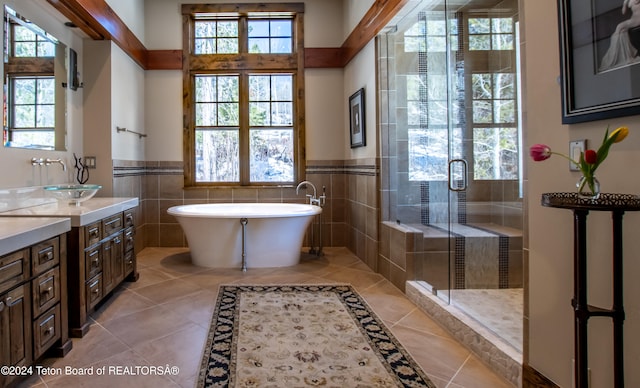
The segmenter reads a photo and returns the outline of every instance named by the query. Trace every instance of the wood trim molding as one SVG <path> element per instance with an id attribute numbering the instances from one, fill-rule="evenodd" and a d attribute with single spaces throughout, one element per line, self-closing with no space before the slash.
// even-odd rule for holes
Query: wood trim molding
<path id="1" fill-rule="evenodd" d="M 46 1 L 76 25 L 91 38 L 95 40 L 112 40 L 137 63 L 145 70 L 181 70 L 183 62 L 182 50 L 148 50 L 104 0 L 48 0 Z M 409 0 L 376 0 L 356 27 L 342 45 L 338 48 L 304 48 L 305 68 L 338 68 L 346 66 L 376 35 L 395 15 Z"/>

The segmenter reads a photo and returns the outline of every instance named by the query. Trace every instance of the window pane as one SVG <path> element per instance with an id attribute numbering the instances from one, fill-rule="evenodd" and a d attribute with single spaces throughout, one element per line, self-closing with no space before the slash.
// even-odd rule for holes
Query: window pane
<path id="1" fill-rule="evenodd" d="M 270 104 L 269 102 L 252 102 L 249 104 L 250 114 L 250 126 L 266 126 L 271 124 L 270 120 L 271 117 L 269 112 Z"/>
<path id="2" fill-rule="evenodd" d="M 407 52 L 423 52 L 425 51 L 426 41 L 425 43 L 425 38 L 419 37 L 405 37 L 404 40 L 404 51 Z"/>
<path id="3" fill-rule="evenodd" d="M 292 46 L 291 39 L 289 38 L 278 38 L 276 39 L 272 39 L 271 42 L 271 48 L 270 52 L 273 53 L 291 53 L 292 51 Z"/>
<path id="4" fill-rule="evenodd" d="M 196 121 L 196 126 L 200 127 L 205 126 L 217 126 L 217 104 L 213 103 L 196 103 L 195 107 Z"/>
<path id="5" fill-rule="evenodd" d="M 36 100 L 36 83 L 34 79 L 15 79 L 14 82 L 14 100 L 15 104 L 35 104 Z"/>
<path id="6" fill-rule="evenodd" d="M 515 123 L 515 100 L 494 100 L 494 107 L 495 123 Z"/>
<path id="7" fill-rule="evenodd" d="M 491 74 L 472 74 L 472 85 L 473 99 L 492 99 L 492 92 L 493 91 Z"/>
<path id="8" fill-rule="evenodd" d="M 194 53 L 197 54 L 206 54 L 215 53 L 216 51 L 215 42 L 216 44 L 215 39 L 198 39 L 198 37 L 195 41 Z"/>
<path id="9" fill-rule="evenodd" d="M 11 145 L 14 146 L 28 148 L 39 147 L 37 148 L 49 149 L 53 150 L 55 142 L 54 135 L 54 131 L 11 131 L 11 138 L 12 136 Z"/>
<path id="10" fill-rule="evenodd" d="M 37 56 L 40 57 L 54 57 L 55 55 L 55 46 L 52 42 L 46 41 L 42 41 L 37 44 Z"/>
<path id="11" fill-rule="evenodd" d="M 248 24 L 249 33 L 248 34 L 249 37 L 270 37 L 269 30 L 269 21 L 263 20 L 253 21 L 249 21 Z"/>
<path id="12" fill-rule="evenodd" d="M 252 53 L 268 53 L 269 51 L 269 39 L 267 38 L 250 38 L 249 41 L 249 52 Z"/>
<path id="13" fill-rule="evenodd" d="M 494 86 L 495 84 L 494 98 L 505 99 L 511 99 L 515 98 L 514 89 L 515 82 L 514 81 L 514 73 L 495 73 L 494 76 Z"/>
<path id="14" fill-rule="evenodd" d="M 284 126 L 288 126 L 293 125 L 293 121 L 292 102 L 273 102 L 272 105 L 272 125 L 278 126 L 280 125 Z"/>
<path id="15" fill-rule="evenodd" d="M 195 38 L 208 37 L 216 37 L 216 27 L 217 23 L 214 21 L 195 21 Z"/>
<path id="16" fill-rule="evenodd" d="M 487 34 L 491 32 L 490 25 L 490 19 L 486 18 L 470 18 L 468 23 L 469 27 L 469 34 Z"/>
<path id="17" fill-rule="evenodd" d="M 238 40 L 239 39 L 236 38 L 232 39 L 218 39 L 217 42 L 218 47 L 217 48 L 217 53 L 222 54 L 231 54 L 238 53 Z"/>
<path id="18" fill-rule="evenodd" d="M 55 127 L 55 105 L 42 105 L 37 107 L 38 111 L 36 127 L 40 128 L 50 128 Z"/>
<path id="19" fill-rule="evenodd" d="M 38 90 L 37 97 L 37 104 L 55 104 L 55 80 L 52 78 L 48 78 L 42 79 L 42 78 L 37 80 L 37 86 Z"/>
<path id="20" fill-rule="evenodd" d="M 195 54 L 230 54 L 238 52 L 238 20 L 226 20 L 222 21 L 195 21 L 195 33 L 194 50 Z"/>
<path id="21" fill-rule="evenodd" d="M 275 101 L 292 101 L 292 75 L 273 75 L 272 78 L 272 90 L 271 99 Z"/>
<path id="22" fill-rule="evenodd" d="M 250 164 L 251 176 L 250 180 L 253 182 L 292 182 L 294 178 L 293 133 L 292 129 L 279 130 L 261 129 L 252 129 L 250 132 L 250 151 L 251 157 Z"/>
<path id="23" fill-rule="evenodd" d="M 483 179 L 518 179 L 518 141 L 516 128 L 474 128 L 473 132 L 474 142 L 474 178 L 478 180 Z"/>
<path id="24" fill-rule="evenodd" d="M 469 37 L 469 46 L 470 50 L 490 50 L 491 48 L 490 36 L 488 35 L 473 35 Z"/>
<path id="25" fill-rule="evenodd" d="M 492 21 L 492 32 L 495 33 L 509 33 L 509 34 L 513 32 L 513 23 L 512 18 L 493 18 Z"/>
<path id="26" fill-rule="evenodd" d="M 509 34 L 501 34 L 497 35 L 492 35 L 492 45 L 494 50 L 513 50 L 513 35 Z"/>
<path id="27" fill-rule="evenodd" d="M 218 101 L 232 101 L 236 102 L 239 101 L 239 76 L 217 76 L 218 80 Z"/>
<path id="28" fill-rule="evenodd" d="M 235 126 L 239 125 L 239 103 L 218 103 L 218 125 L 223 126 Z"/>
<path id="29" fill-rule="evenodd" d="M 218 37 L 238 37 L 238 21 L 217 21 L 217 27 L 216 32 Z"/>
<path id="30" fill-rule="evenodd" d="M 196 130 L 196 139 L 195 143 L 196 155 L 196 164 L 195 169 L 197 182 L 239 182 L 239 153 L 238 130 L 214 130 L 208 131 Z"/>
<path id="31" fill-rule="evenodd" d="M 216 95 L 216 76 L 197 76 L 195 80 L 196 92 L 196 102 L 213 102 L 217 100 Z"/>
<path id="32" fill-rule="evenodd" d="M 292 37 L 292 22 L 289 20 L 276 20 L 270 22 L 270 37 Z"/>
<path id="33" fill-rule="evenodd" d="M 35 128 L 35 105 L 23 105 L 21 106 L 15 106 L 14 111 L 15 112 L 14 125 L 15 128 Z"/>
<path id="34" fill-rule="evenodd" d="M 269 101 L 270 89 L 270 76 L 250 76 L 249 79 L 249 97 L 251 101 Z"/>
<path id="35" fill-rule="evenodd" d="M 473 103 L 473 123 L 492 123 L 493 119 L 492 104 L 490 100 L 474 100 Z"/>

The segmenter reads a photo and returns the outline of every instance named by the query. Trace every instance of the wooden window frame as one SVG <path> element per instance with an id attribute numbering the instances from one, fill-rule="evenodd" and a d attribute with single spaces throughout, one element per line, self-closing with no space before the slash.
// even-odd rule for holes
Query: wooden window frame
<path id="1" fill-rule="evenodd" d="M 305 158 L 304 69 L 304 3 L 250 3 L 246 4 L 182 4 L 183 26 L 183 134 L 184 183 L 185 187 L 254 186 L 277 186 L 290 185 L 304 179 L 306 162 Z M 240 129 L 240 182 L 196 182 L 195 159 L 195 75 L 231 73 L 256 73 L 260 72 L 275 73 L 280 72 L 292 73 L 294 78 L 293 89 L 294 173 L 293 182 L 250 182 L 248 126 Z M 194 54 L 194 21 L 208 14 L 215 20 L 215 14 L 237 15 L 239 19 L 239 54 Z M 248 54 L 247 20 L 251 17 L 276 17 L 285 15 L 291 17 L 293 24 L 292 54 Z M 247 102 L 245 107 L 241 102 L 240 111 L 248 112 L 248 91 L 241 86 L 240 93 L 240 101 Z"/>

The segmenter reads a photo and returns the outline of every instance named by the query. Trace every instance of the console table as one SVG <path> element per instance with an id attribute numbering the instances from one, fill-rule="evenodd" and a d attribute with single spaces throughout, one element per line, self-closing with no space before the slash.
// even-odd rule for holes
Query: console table
<path id="1" fill-rule="evenodd" d="M 587 326 L 589 317 L 598 316 L 610 317 L 613 321 L 614 388 L 624 388 L 623 333 L 623 324 L 625 317 L 623 305 L 623 268 L 622 219 L 625 211 L 640 211 L 640 196 L 625 194 L 615 194 L 601 193 L 597 199 L 580 198 L 577 193 L 546 193 L 542 195 L 541 204 L 547 207 L 562 208 L 572 210 L 574 214 L 574 295 L 572 301 L 574 316 L 575 388 L 588 388 L 588 380 Z M 597 211 L 608 211 L 612 213 L 613 231 L 613 305 L 611 309 L 605 309 L 589 305 L 587 301 L 587 256 L 586 219 L 590 210 Z"/>

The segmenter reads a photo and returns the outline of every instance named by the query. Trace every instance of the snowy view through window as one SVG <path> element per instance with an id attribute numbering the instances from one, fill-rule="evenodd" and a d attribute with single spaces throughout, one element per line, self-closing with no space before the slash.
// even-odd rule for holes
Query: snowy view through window
<path id="1" fill-rule="evenodd" d="M 446 24 L 444 20 L 431 20 L 427 17 L 416 23 L 404 33 L 404 50 L 408 53 L 426 53 L 422 60 L 424 68 L 417 73 L 403 75 L 406 86 L 406 107 L 407 115 L 409 179 L 413 181 L 448 180 L 448 160 L 461 158 L 469 160 L 473 167 L 473 179 L 481 180 L 518 179 L 518 138 L 516 110 L 516 82 L 514 73 L 482 71 L 476 68 L 469 69 L 457 63 L 458 70 L 448 79 L 445 71 L 447 46 L 454 54 L 459 48 L 459 21 L 451 18 Z M 468 50 L 474 52 L 490 50 L 513 50 L 514 28 L 512 18 L 468 18 L 464 33 L 468 35 Z M 454 179 L 461 179 L 461 172 L 452 171 Z"/>

